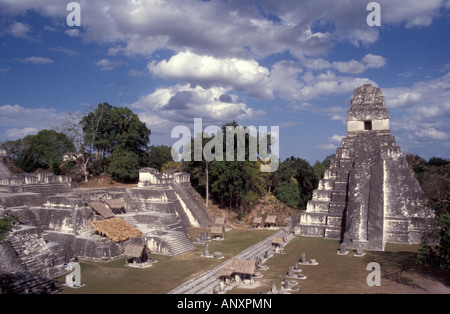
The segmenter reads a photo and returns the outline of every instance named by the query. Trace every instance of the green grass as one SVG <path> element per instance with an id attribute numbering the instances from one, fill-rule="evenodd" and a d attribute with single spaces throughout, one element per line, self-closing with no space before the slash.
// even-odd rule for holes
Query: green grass
<path id="1" fill-rule="evenodd" d="M 255 293 L 259 291 L 265 293 L 269 291 L 274 282 L 279 290 L 281 282 L 285 277 L 290 266 L 294 266 L 301 257 L 302 252 L 305 252 L 307 260 L 316 259 L 319 264 L 315 266 L 299 266 L 307 280 L 297 280 L 299 291 L 290 293 L 325 294 L 386 293 L 450 293 L 450 273 L 442 271 L 436 267 L 421 266 L 416 263 L 419 245 L 388 244 L 385 251 L 381 252 L 369 251 L 362 257 L 355 257 L 353 249 L 346 256 L 336 255 L 339 248 L 338 241 L 319 238 L 295 237 L 285 248 L 286 255 L 276 254 L 265 263 L 270 268 L 262 272 L 264 276 L 260 280 L 260 286 L 253 289 L 233 289 L 229 293 Z M 381 286 L 368 286 L 366 280 L 371 271 L 366 269 L 369 262 L 376 262 L 380 264 L 381 270 Z"/>
<path id="2" fill-rule="evenodd" d="M 203 245 L 196 245 L 196 250 L 174 257 L 151 254 L 151 258 L 159 261 L 148 268 L 140 269 L 126 267 L 124 258 L 106 263 L 100 263 L 84 261 L 80 261 L 81 269 L 81 281 L 86 286 L 76 289 L 68 288 L 63 286 L 61 293 L 66 294 L 159 294 L 166 293 L 193 277 L 220 264 L 248 247 L 261 241 L 277 231 L 271 230 L 233 230 L 226 232 L 224 241 L 209 241 L 209 250 L 211 254 L 217 251 L 222 252 L 224 259 L 202 258 Z M 189 232 L 193 240 L 200 229 L 191 229 Z M 59 278 L 60 282 L 64 282 L 65 276 Z"/>
<path id="3" fill-rule="evenodd" d="M 336 254 L 339 247 L 338 241 L 319 238 L 295 237 L 285 247 L 286 254 L 276 254 L 265 263 L 270 269 L 261 272 L 264 276 L 256 281 L 259 285 L 252 289 L 234 288 L 226 293 L 267 293 L 275 282 L 278 289 L 290 266 L 294 266 L 305 251 L 307 260 L 316 259 L 319 264 L 315 266 L 300 266 L 307 280 L 298 280 L 300 290 L 292 293 L 324 294 L 345 293 L 450 293 L 450 280 L 449 272 L 444 272 L 435 267 L 417 265 L 416 260 L 419 245 L 404 245 L 388 244 L 384 252 L 367 251 L 364 257 L 355 257 L 352 250 L 348 255 L 342 256 Z M 209 252 L 221 251 L 225 259 L 201 258 L 203 245 L 196 245 L 196 250 L 174 257 L 151 254 L 151 257 L 159 261 L 151 267 L 144 269 L 125 267 L 125 258 L 107 263 L 81 262 L 81 281 L 87 286 L 77 289 L 63 287 L 62 294 L 144 294 L 161 294 L 166 293 L 193 277 L 224 262 L 248 247 L 272 235 L 275 230 L 232 230 L 225 233 L 225 241 L 209 241 Z M 370 272 L 366 268 L 369 262 L 378 262 L 381 267 L 381 286 L 369 287 L 365 281 Z M 201 229 L 191 229 L 190 234 L 192 240 Z M 64 276 L 59 279 L 64 282 Z"/>

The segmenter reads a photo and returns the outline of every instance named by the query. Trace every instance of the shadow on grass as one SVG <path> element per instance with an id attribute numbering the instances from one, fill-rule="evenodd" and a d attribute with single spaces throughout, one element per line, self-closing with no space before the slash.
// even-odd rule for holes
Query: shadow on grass
<path id="1" fill-rule="evenodd" d="M 417 258 L 417 251 L 401 251 L 401 245 L 398 245 L 398 247 L 394 247 L 392 251 L 388 250 L 383 252 L 372 252 L 368 253 L 381 265 L 382 270 L 382 278 L 384 278 L 405 286 L 426 291 L 426 289 L 418 284 L 412 279 L 406 276 L 406 274 L 414 274 L 431 280 L 441 282 L 445 287 L 450 287 L 450 272 L 440 269 L 439 266 L 434 264 L 426 265 L 419 264 Z"/>

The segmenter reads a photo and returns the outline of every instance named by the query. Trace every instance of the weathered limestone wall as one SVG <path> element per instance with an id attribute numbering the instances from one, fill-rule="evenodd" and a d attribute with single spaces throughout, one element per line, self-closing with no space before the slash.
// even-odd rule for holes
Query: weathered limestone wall
<path id="1" fill-rule="evenodd" d="M 143 239 L 149 246 L 153 253 L 172 255 L 180 254 L 196 248 L 187 236 L 187 228 L 194 226 L 208 226 L 213 223 L 203 205 L 190 185 L 188 174 L 175 172 L 164 174 L 155 173 L 151 171 L 141 171 L 142 178 L 145 182 L 138 189 L 73 189 L 65 183 L 71 183 L 67 178 L 42 175 L 37 176 L 27 175 L 8 178 L 0 183 L 5 183 L 6 190 L 15 193 L 0 193 L 0 200 L 6 214 L 18 217 L 20 232 L 14 232 L 11 238 L 15 245 L 8 247 L 4 245 L 0 248 L 0 270 L 10 271 L 12 263 L 18 262 L 17 270 L 45 276 L 51 276 L 57 273 L 57 265 L 61 266 L 65 260 L 74 257 L 98 261 L 105 261 L 119 258 L 123 253 L 124 243 L 116 243 L 105 237 L 96 234 L 91 225 L 91 220 L 104 219 L 87 204 L 92 201 L 121 200 L 117 206 L 125 205 L 116 214 L 143 232 Z M 14 254 L 21 256 L 18 260 L 14 258 Z"/>
<path id="2" fill-rule="evenodd" d="M 185 183 L 190 184 L 190 175 L 187 173 L 175 171 L 166 172 L 161 174 L 157 169 L 151 168 L 142 168 L 139 172 L 139 180 L 138 187 L 148 187 L 158 185 L 180 184 Z"/>
<path id="3" fill-rule="evenodd" d="M 20 269 L 32 274 L 44 277 L 50 277 L 58 274 L 59 270 L 58 266 L 62 265 L 66 256 L 62 246 L 58 243 L 52 242 L 46 242 L 41 235 L 39 228 L 34 226 L 22 225 L 14 228 L 14 230 L 8 234 L 5 240 L 9 243 L 15 254 L 15 262 L 18 263 Z"/>
<path id="4" fill-rule="evenodd" d="M 71 245 L 74 256 L 76 256 L 83 259 L 87 259 L 97 261 L 106 261 L 118 258 L 123 254 L 123 246 L 119 243 L 115 243 L 104 237 L 93 235 L 84 238 L 82 237 L 75 237 Z"/>
<path id="5" fill-rule="evenodd" d="M 25 272 L 26 270 L 25 265 L 24 267 L 18 257 L 16 252 L 8 241 L 2 241 L 0 244 L 0 273 L 17 272 Z"/>
<path id="6" fill-rule="evenodd" d="M 38 193 L 0 193 L 0 203 L 5 207 L 29 206 L 39 206 L 43 204 L 44 198 L 42 194 Z"/>
<path id="7" fill-rule="evenodd" d="M 196 197 L 195 192 L 190 185 L 180 184 L 172 184 L 156 188 L 144 188 L 130 189 L 129 192 L 133 199 L 135 200 L 134 205 L 138 211 L 155 211 L 175 214 L 181 218 L 184 228 L 188 228 L 192 226 L 205 227 L 213 223 L 204 206 Z"/>
<path id="8" fill-rule="evenodd" d="M 375 120 L 371 120 L 372 130 L 389 130 L 390 128 L 389 123 L 389 119 L 373 119 Z M 356 120 L 352 121 L 347 121 L 347 128 L 348 132 L 361 132 L 365 130 L 364 121 L 361 121 Z"/>
<path id="9" fill-rule="evenodd" d="M 355 152 L 356 156 L 354 163 L 349 176 L 349 191 L 352 192 L 348 194 L 344 240 L 348 247 L 356 246 L 356 242 L 363 242 L 366 248 L 381 250 L 384 248 L 383 239 L 383 208 L 384 204 L 383 193 L 383 176 L 381 175 L 383 171 L 383 162 L 381 156 L 380 142 L 375 139 L 369 137 L 361 140 L 357 143 Z"/>
<path id="10" fill-rule="evenodd" d="M 6 151 L 4 150 L 0 150 L 0 179 L 7 178 L 11 176 L 12 174 L 8 168 L 6 166 L 3 161 L 4 156 L 6 156 Z"/>

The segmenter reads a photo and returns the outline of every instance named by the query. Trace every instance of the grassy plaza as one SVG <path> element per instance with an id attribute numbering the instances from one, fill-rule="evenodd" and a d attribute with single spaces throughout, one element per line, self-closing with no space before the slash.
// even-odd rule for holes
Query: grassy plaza
<path id="1" fill-rule="evenodd" d="M 253 287 L 236 287 L 226 293 L 244 294 L 267 293 L 274 283 L 280 290 L 282 281 L 286 275 L 289 267 L 294 265 L 300 259 L 302 252 L 305 252 L 307 260 L 314 259 L 320 264 L 313 266 L 301 266 L 302 272 L 307 278 L 306 280 L 297 280 L 299 290 L 291 293 L 323 294 L 347 293 L 450 293 L 448 275 L 434 267 L 417 265 L 416 260 L 418 245 L 408 245 L 388 244 L 384 252 L 367 251 L 363 257 L 355 257 L 352 250 L 348 255 L 343 256 L 336 254 L 339 247 L 339 241 L 305 237 L 294 237 L 284 248 L 285 254 L 276 254 L 265 263 L 270 268 L 262 271 L 263 277 L 257 279 Z M 77 289 L 63 287 L 60 293 L 65 294 L 165 294 L 184 282 L 222 263 L 248 247 L 272 235 L 277 230 L 243 230 L 235 229 L 227 232 L 223 241 L 209 241 L 209 252 L 221 251 L 225 259 L 201 258 L 203 245 L 196 245 L 196 250 L 174 257 L 152 254 L 152 258 L 159 261 L 148 268 L 140 269 L 126 267 L 124 258 L 105 263 L 85 261 L 81 261 L 81 279 L 85 286 Z M 369 262 L 378 262 L 381 267 L 381 286 L 368 286 L 366 279 L 370 272 L 366 268 Z M 201 230 L 193 228 L 189 231 L 192 239 Z M 60 281 L 65 279 L 61 276 Z"/>

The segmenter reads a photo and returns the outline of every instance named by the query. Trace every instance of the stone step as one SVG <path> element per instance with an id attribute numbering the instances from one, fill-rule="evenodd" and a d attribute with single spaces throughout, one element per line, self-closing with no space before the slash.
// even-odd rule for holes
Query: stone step
<path id="1" fill-rule="evenodd" d="M 183 228 L 182 224 L 180 222 L 176 222 L 178 223 L 175 223 L 167 225 L 168 229 L 171 230 L 181 231 Z"/>
<path id="2" fill-rule="evenodd" d="M 52 279 L 44 278 L 34 275 L 26 273 L 14 273 L 5 275 L 1 278 L 2 282 L 1 286 L 2 288 L 2 292 L 6 294 L 34 294 L 53 293 L 59 290 L 61 285 L 56 280 Z"/>
<path id="3" fill-rule="evenodd" d="M 49 242 L 51 241 L 50 236 L 50 234 L 46 233 L 42 233 L 42 237 L 45 242 Z"/>
<path id="4" fill-rule="evenodd" d="M 70 186 L 66 183 L 58 183 L 56 184 L 41 184 L 27 185 L 23 186 L 23 192 L 31 192 L 47 194 L 55 194 L 70 191 Z"/>
<path id="5" fill-rule="evenodd" d="M 196 249 L 196 248 L 193 244 L 188 238 L 186 234 L 182 233 L 183 232 L 173 231 L 175 232 L 171 232 L 166 236 L 164 237 L 166 241 L 168 248 L 172 255 L 177 255 Z"/>

